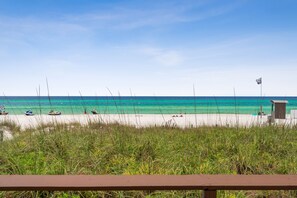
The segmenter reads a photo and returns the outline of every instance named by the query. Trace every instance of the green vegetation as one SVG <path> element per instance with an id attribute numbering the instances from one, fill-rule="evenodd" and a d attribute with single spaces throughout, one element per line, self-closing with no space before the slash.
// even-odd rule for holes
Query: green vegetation
<path id="1" fill-rule="evenodd" d="M 14 139 L 8 141 L 0 142 L 0 174 L 95 174 L 133 175 L 140 174 L 174 174 L 178 175 L 185 174 L 297 174 L 297 127 L 272 126 L 268 127 L 236 128 L 216 127 L 204 127 L 184 129 L 165 127 L 137 128 L 115 124 L 109 125 L 98 123 L 90 123 L 86 127 L 76 123 L 61 125 L 49 125 L 23 131 L 13 123 L 2 123 L 0 126 L 13 129 Z M 1 192 L 0 197 L 115 197 L 200 197 L 200 191 L 159 191 L 155 192 Z M 269 191 L 265 192 L 255 191 L 219 191 L 219 197 L 297 197 L 297 191 Z"/>

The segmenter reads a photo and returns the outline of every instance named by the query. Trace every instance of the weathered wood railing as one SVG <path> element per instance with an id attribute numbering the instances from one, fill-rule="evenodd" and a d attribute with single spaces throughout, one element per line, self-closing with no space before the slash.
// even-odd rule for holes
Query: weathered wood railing
<path id="1" fill-rule="evenodd" d="M 85 175 L 15 175 L 0 175 L 0 191 L 81 191 L 111 191 L 144 190 L 203 190 L 203 197 L 208 198 L 216 197 L 216 191 L 219 190 L 297 190 L 297 175 L 146 175 L 124 176 L 100 175 L 97 176 Z"/>
<path id="2" fill-rule="evenodd" d="M 0 129 L 0 141 L 1 143 L 4 139 L 4 131 Z"/>

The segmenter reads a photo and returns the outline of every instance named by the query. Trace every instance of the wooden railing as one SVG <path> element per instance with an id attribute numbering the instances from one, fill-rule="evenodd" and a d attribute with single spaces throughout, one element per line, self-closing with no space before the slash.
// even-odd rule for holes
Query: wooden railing
<path id="1" fill-rule="evenodd" d="M 215 198 L 218 190 L 297 190 L 297 175 L 145 175 L 123 176 L 101 175 L 96 176 L 86 175 L 4 175 L 0 175 L 0 191 L 116 191 L 139 190 L 203 190 L 203 198 Z"/>

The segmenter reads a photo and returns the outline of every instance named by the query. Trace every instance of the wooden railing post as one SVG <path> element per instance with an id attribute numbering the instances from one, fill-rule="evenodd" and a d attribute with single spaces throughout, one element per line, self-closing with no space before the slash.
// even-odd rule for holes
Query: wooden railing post
<path id="1" fill-rule="evenodd" d="M 216 193 L 217 195 L 216 190 L 203 190 L 202 194 L 202 198 L 216 198 L 217 196 L 216 197 Z"/>
<path id="2" fill-rule="evenodd" d="M 4 131 L 2 130 L 0 130 L 0 141 L 1 143 L 4 139 Z"/>

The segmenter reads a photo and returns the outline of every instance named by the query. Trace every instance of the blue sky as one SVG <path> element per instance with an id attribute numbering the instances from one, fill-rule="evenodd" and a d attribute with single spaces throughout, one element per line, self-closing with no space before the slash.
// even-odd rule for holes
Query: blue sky
<path id="1" fill-rule="evenodd" d="M 234 95 L 234 88 L 237 95 L 248 96 L 259 95 L 259 88 L 254 79 L 263 76 L 263 94 L 267 96 L 275 95 L 284 96 L 297 96 L 297 1 L 293 0 L 156 0 L 19 0 L 0 0 L 0 61 L 1 77 L 0 90 L 6 95 L 36 95 L 36 89 L 40 84 L 42 95 L 46 95 L 46 77 L 48 79 L 52 95 L 79 95 L 79 90 L 84 95 L 109 95 L 108 88 L 115 95 L 153 95 L 157 96 L 180 95 L 193 95 L 193 84 L 196 89 L 196 96 L 206 96 Z"/>

